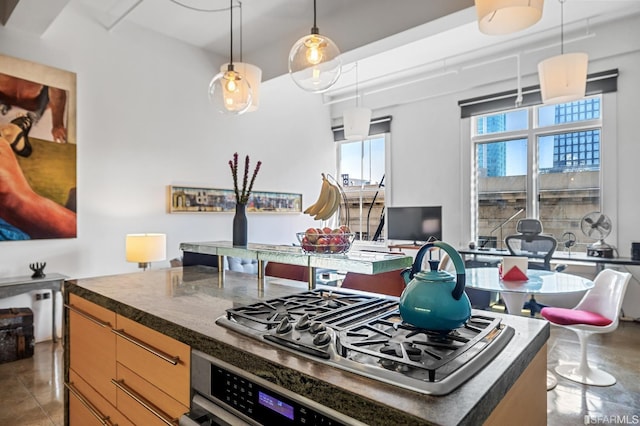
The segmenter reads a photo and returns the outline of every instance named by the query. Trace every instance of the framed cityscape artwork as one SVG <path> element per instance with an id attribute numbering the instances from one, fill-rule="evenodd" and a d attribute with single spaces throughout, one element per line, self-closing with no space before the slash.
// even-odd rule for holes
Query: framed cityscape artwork
<path id="1" fill-rule="evenodd" d="M 234 212 L 236 203 L 234 190 L 169 185 L 168 190 L 168 213 L 177 213 Z M 302 209 L 302 194 L 275 192 L 252 191 L 246 208 L 247 213 L 300 213 Z"/>
<path id="2" fill-rule="evenodd" d="M 11 190 L 0 193 L 0 241 L 38 239 L 73 238 L 77 237 L 76 195 L 76 74 L 41 64 L 7 56 L 0 55 L 0 187 L 3 183 Z M 17 198 L 22 200 L 19 210 L 14 208 Z"/>

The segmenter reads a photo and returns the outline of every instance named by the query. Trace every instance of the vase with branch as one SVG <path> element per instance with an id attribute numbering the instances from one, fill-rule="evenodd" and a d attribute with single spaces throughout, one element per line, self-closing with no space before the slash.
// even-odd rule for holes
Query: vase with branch
<path id="1" fill-rule="evenodd" d="M 262 162 L 258 161 L 256 165 L 250 180 L 249 181 L 250 159 L 248 155 L 245 157 L 243 178 L 241 191 L 238 182 L 238 153 L 234 153 L 233 158 L 229 163 L 233 179 L 236 204 L 235 213 L 233 223 L 233 245 L 247 247 L 247 236 L 248 230 L 247 226 L 246 207 L 248 203 L 255 180 L 261 166 Z"/>

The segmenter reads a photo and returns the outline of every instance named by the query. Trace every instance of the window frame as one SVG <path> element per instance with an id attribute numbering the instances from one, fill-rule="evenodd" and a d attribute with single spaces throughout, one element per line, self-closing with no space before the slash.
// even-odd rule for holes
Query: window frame
<path id="1" fill-rule="evenodd" d="M 470 149 L 470 161 L 469 198 L 470 208 L 469 225 L 470 237 L 472 241 L 477 241 L 479 234 L 478 224 L 479 216 L 477 145 L 482 144 L 503 142 L 519 139 L 527 139 L 527 170 L 525 191 L 526 195 L 526 217 L 539 218 L 540 212 L 539 197 L 540 193 L 539 182 L 539 160 L 538 156 L 539 138 L 559 134 L 598 129 L 600 133 L 599 186 L 600 193 L 599 200 L 599 210 L 609 216 L 613 222 L 617 223 L 617 203 L 609 203 L 610 196 L 606 196 L 605 183 L 612 182 L 617 188 L 617 179 L 611 178 L 616 176 L 613 172 L 615 168 L 611 169 L 610 158 L 614 157 L 610 153 L 617 151 L 615 140 L 615 92 L 584 97 L 584 99 L 600 98 L 600 118 L 541 126 L 538 123 L 540 108 L 548 106 L 541 104 L 475 115 L 468 118 L 468 141 Z M 477 134 L 477 120 L 482 117 L 490 116 L 502 113 L 508 113 L 523 109 L 527 110 L 528 125 L 526 129 L 486 134 Z M 617 236 L 612 232 L 607 239 L 617 240 Z M 463 144 L 466 138 L 461 138 Z"/>

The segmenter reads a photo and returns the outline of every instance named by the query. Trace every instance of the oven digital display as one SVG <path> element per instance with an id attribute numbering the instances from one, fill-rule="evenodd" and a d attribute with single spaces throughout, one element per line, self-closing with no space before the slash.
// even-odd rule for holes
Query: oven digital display
<path id="1" fill-rule="evenodd" d="M 258 400 L 259 404 L 291 420 L 294 420 L 294 407 L 281 401 L 276 398 L 261 391 L 258 391 Z"/>

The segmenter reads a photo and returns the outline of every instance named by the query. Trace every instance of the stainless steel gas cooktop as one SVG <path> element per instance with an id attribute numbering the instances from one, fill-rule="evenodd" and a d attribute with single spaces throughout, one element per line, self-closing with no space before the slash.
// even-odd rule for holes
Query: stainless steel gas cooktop
<path id="1" fill-rule="evenodd" d="M 217 324 L 256 339 L 325 364 L 420 393 L 442 395 L 449 393 L 473 376 L 496 356 L 510 340 L 515 331 L 510 327 L 503 325 L 499 318 L 475 314 L 464 326 L 446 333 L 417 328 L 402 321 L 395 299 L 337 290 L 317 289 L 227 310 L 226 316 L 217 319 Z"/>

